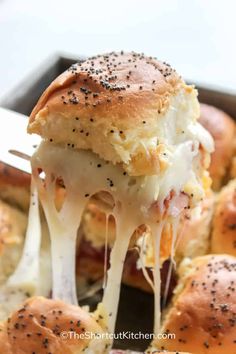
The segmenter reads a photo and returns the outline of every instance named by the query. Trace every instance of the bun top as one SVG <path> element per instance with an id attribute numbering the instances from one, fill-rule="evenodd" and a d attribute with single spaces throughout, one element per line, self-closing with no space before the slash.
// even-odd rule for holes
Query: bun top
<path id="1" fill-rule="evenodd" d="M 231 255 L 236 256 L 236 179 L 229 182 L 226 186 L 224 186 L 218 195 L 214 215 L 212 222 L 211 253 L 226 253 Z"/>
<path id="2" fill-rule="evenodd" d="M 106 347 L 106 343 L 93 338 L 83 336 L 79 337 L 82 333 L 88 332 L 93 333 L 103 333 L 102 328 L 91 315 L 82 309 L 76 306 L 68 305 L 61 301 L 57 300 L 51 300 L 40 297 L 35 297 L 30 299 L 20 308 L 9 317 L 8 321 L 1 325 L 0 330 L 0 343 L 1 353 L 8 354 L 31 354 L 35 353 L 46 354 L 52 353 L 63 354 L 84 353 L 86 348 L 91 347 L 91 352 L 97 354 L 96 346 L 100 354 Z M 68 333 L 75 333 L 70 337 Z M 94 346 L 92 348 L 92 341 Z"/>
<path id="3" fill-rule="evenodd" d="M 14 270 L 19 261 L 23 247 L 25 234 L 27 226 L 27 216 L 21 211 L 15 208 L 4 202 L 0 199 L 0 285 L 3 285 Z M 0 319 L 2 314 L 2 306 L 0 306 Z"/>
<path id="4" fill-rule="evenodd" d="M 92 57 L 74 64 L 54 81 L 45 92 L 34 109 L 30 117 L 29 131 L 33 130 L 37 120 L 37 115 L 39 111 L 47 107 L 50 110 L 59 110 L 59 112 L 69 112 L 84 116 L 88 115 L 88 118 L 95 115 L 111 120 L 116 118 L 124 120 L 128 118 L 133 119 L 138 118 L 142 119 L 141 112 L 146 108 L 155 108 L 161 111 L 167 109 L 169 96 L 175 93 L 183 83 L 183 82 L 174 69 L 168 64 L 151 57 L 144 56 L 144 54 L 133 53 L 113 52 Z"/>
<path id="5" fill-rule="evenodd" d="M 65 72 L 53 81 L 40 98 L 30 117 L 28 128 L 28 133 L 36 133 L 53 143 L 75 149 L 91 150 L 105 160 L 115 164 L 122 163 L 126 171 L 131 175 L 154 175 L 166 166 L 166 161 L 162 159 L 166 152 L 162 145 L 167 143 L 174 144 L 182 140 L 190 140 L 189 136 L 185 136 L 185 129 L 190 123 L 195 122 L 199 115 L 199 108 L 196 91 L 192 86 L 187 86 L 171 66 L 154 58 L 135 53 L 117 53 L 113 52 L 83 60 L 73 65 Z"/>
<path id="6" fill-rule="evenodd" d="M 173 305 L 166 315 L 163 327 L 163 332 L 175 333 L 175 338 L 157 340 L 156 345 L 167 350 L 185 350 L 200 354 L 222 354 L 235 352 L 236 346 L 235 338 L 236 320 L 236 300 L 235 295 L 236 273 L 236 258 L 228 255 L 206 255 L 208 256 L 198 257 L 191 261 L 187 259 L 183 262 L 179 270 L 180 276 L 180 280 L 175 291 L 175 296 L 173 300 Z"/>
<path id="7" fill-rule="evenodd" d="M 209 169 L 210 175 L 212 179 L 212 185 L 214 190 L 219 190 L 231 164 L 231 160 L 235 152 L 236 146 L 236 125 L 233 119 L 229 115 L 215 107 L 205 104 L 200 104 L 201 115 L 199 121 L 205 128 L 209 131 L 213 138 L 215 143 L 215 150 L 211 156 L 211 163 Z"/>
<path id="8" fill-rule="evenodd" d="M 30 187 L 30 182 L 31 176 L 24 172 L 18 170 L 12 167 L 0 162 L 0 198 L 10 204 L 15 206 L 23 211 L 28 212 L 29 207 Z"/>

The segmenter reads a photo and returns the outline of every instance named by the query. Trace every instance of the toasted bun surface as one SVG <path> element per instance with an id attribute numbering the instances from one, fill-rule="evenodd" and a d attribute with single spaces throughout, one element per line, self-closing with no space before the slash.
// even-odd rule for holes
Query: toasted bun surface
<path id="1" fill-rule="evenodd" d="M 5 164 L 0 162 L 0 198 L 24 211 L 28 211 L 30 194 L 30 181 L 31 177 L 29 174 L 25 173 Z"/>
<path id="2" fill-rule="evenodd" d="M 0 284 L 2 284 L 14 270 L 20 258 L 24 242 L 24 240 L 27 224 L 27 216 L 22 212 L 4 202 L 0 200 Z"/>
<path id="3" fill-rule="evenodd" d="M 184 115 L 190 112 L 189 116 L 194 120 L 199 116 L 199 107 L 196 96 L 196 92 L 191 86 L 187 86 L 172 68 L 168 64 L 140 54 L 132 53 L 125 54 L 122 52 L 100 55 L 75 64 L 55 80 L 43 94 L 31 115 L 28 128 L 28 133 L 36 133 L 52 142 L 73 148 L 92 150 L 104 159 L 115 163 L 123 163 L 124 167 L 130 175 L 154 174 L 165 163 L 160 161 L 157 156 L 164 152 L 162 144 L 157 145 L 157 137 L 165 135 L 163 123 L 160 129 L 159 125 L 170 118 L 165 115 L 175 112 L 177 106 Z M 183 128 L 179 126 L 176 133 L 180 135 Z"/>
<path id="4" fill-rule="evenodd" d="M 78 307 L 66 304 L 58 300 L 49 300 L 42 297 L 35 297 L 30 299 L 17 311 L 13 313 L 6 323 L 3 324 L 0 333 L 0 343 L 1 353 L 8 354 L 30 354 L 34 353 L 47 354 L 51 353 L 62 354 L 73 354 L 86 353 L 86 349 L 90 344 L 90 340 L 86 338 L 67 337 L 60 334 L 71 332 L 81 334 L 86 332 L 99 333 L 103 332 L 101 327 L 90 314 Z M 94 350 L 95 354 L 98 352 Z"/>
<path id="5" fill-rule="evenodd" d="M 203 354 L 219 354 L 232 353 L 236 352 L 236 299 L 235 295 L 236 273 L 236 258 L 226 255 L 206 256 L 195 258 L 192 262 L 186 261 L 182 264 L 179 284 L 176 289 L 176 295 L 173 300 L 173 307 L 170 308 L 165 318 L 162 330 L 164 332 L 175 333 L 175 338 L 157 340 L 155 344 L 157 348 L 169 350 L 186 350 L 194 353 Z"/>
<path id="6" fill-rule="evenodd" d="M 211 251 L 214 253 L 225 253 L 230 254 L 236 256 L 236 178 L 228 183 L 220 192 L 217 199 L 217 203 L 213 220 L 212 228 Z"/>
<path id="7" fill-rule="evenodd" d="M 228 115 L 224 112 L 212 106 L 204 104 L 200 104 L 200 108 L 201 114 L 199 122 L 210 132 L 213 137 L 215 144 L 215 150 L 211 156 L 211 162 L 209 170 L 213 183 L 213 189 L 218 190 L 222 185 L 223 180 L 226 175 L 231 164 L 231 160 L 235 150 L 236 138 L 236 126 L 234 120 Z"/>

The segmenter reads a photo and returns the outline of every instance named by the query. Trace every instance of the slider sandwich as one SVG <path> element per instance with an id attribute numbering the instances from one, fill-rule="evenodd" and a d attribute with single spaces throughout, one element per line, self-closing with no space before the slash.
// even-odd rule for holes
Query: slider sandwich
<path id="1" fill-rule="evenodd" d="M 20 258 L 24 242 L 24 236 L 26 231 L 27 223 L 27 217 L 24 213 L 8 204 L 0 200 L 0 286 L 2 285 L 14 270 Z"/>
<path id="2" fill-rule="evenodd" d="M 12 313 L 8 320 L 0 324 L 0 354 L 34 354 L 76 354 L 80 353 L 89 354 L 98 354 L 106 352 L 107 345 L 107 341 L 103 327 L 102 320 L 89 313 L 81 308 L 76 306 L 66 304 L 59 300 L 46 299 L 42 296 L 33 297 L 26 301 Z"/>
<path id="3" fill-rule="evenodd" d="M 30 194 L 29 192 L 30 188 L 30 175 L 24 172 L 18 170 L 1 162 L 0 163 L 0 198 L 4 201 L 12 205 L 25 212 L 27 212 L 29 208 L 29 204 Z"/>
<path id="4" fill-rule="evenodd" d="M 162 333 L 175 333 L 175 338 L 167 339 L 157 339 L 153 341 L 152 349 L 186 351 L 201 354 L 223 354 L 236 352 L 236 298 L 235 294 L 236 274 L 236 258 L 228 255 L 209 255 L 196 258 L 192 261 L 186 258 L 182 263 L 179 272 L 180 277 L 171 305 L 165 314 L 162 329 Z"/>
<path id="5" fill-rule="evenodd" d="M 232 164 L 232 178 L 233 176 L 233 162 L 235 158 L 236 154 L 236 125 L 234 120 L 229 115 L 217 108 L 206 104 L 200 103 L 200 109 L 201 113 L 199 121 L 210 133 L 214 140 L 215 146 L 215 150 L 212 154 L 211 158 L 211 162 L 209 168 L 209 172 L 212 179 L 212 184 L 213 190 L 217 191 L 221 188 L 225 181 L 228 177 L 231 164 Z"/>
<path id="6" fill-rule="evenodd" d="M 102 353 L 117 354 L 141 354 L 140 352 L 126 351 L 115 349 L 107 352 L 108 346 L 106 338 L 106 333 L 103 328 L 103 321 L 100 317 L 96 318 L 96 314 L 90 314 L 86 311 L 76 306 L 66 304 L 58 300 L 46 299 L 42 297 L 33 297 L 24 303 L 15 311 L 11 315 L 8 320 L 0 324 L 0 346 L 1 353 L 8 354 L 14 353 L 19 354 L 23 353 L 28 354 L 36 353 L 43 354 L 77 354 L 81 353 L 88 354 L 98 354 Z M 154 349 L 147 352 L 149 354 L 191 354 L 186 352 L 166 351 L 161 351 Z"/>
<path id="7" fill-rule="evenodd" d="M 236 257 L 236 179 L 230 181 L 227 185 L 223 187 L 217 197 L 216 204 L 212 224 L 211 250 L 212 253 L 226 253 Z"/>
<path id="8" fill-rule="evenodd" d="M 51 238 L 53 279 L 52 294 L 54 299 L 60 299 L 67 303 L 77 304 L 75 281 L 75 254 L 77 233 L 83 212 L 88 204 L 92 202 L 115 219 L 115 237 L 111 252 L 110 265 L 107 276 L 102 303 L 99 308 L 107 319 L 108 330 L 113 333 L 118 308 L 120 285 L 124 260 L 129 246 L 138 238 L 142 239 L 143 233 L 139 231 L 147 228 L 154 251 L 153 264 L 153 287 L 155 295 L 155 332 L 159 332 L 160 310 L 160 249 L 162 230 L 169 228 L 171 237 L 169 252 L 173 258 L 179 219 L 185 211 L 195 207 L 205 196 L 204 185 L 208 183 L 209 177 L 206 171 L 210 160 L 209 156 L 213 149 L 213 142 L 211 136 L 197 121 L 199 114 L 199 105 L 195 88 L 187 85 L 170 65 L 157 59 L 134 53 L 113 53 L 93 57 L 73 65 L 47 88 L 31 114 L 27 132 L 39 134 L 43 139 L 32 158 L 32 187 L 33 199 L 38 192 L 45 213 Z M 65 189 L 64 197 L 60 208 L 55 203 L 56 187 L 59 183 Z M 39 225 L 37 203 L 31 204 L 32 208 L 31 218 L 38 219 L 35 225 Z M 105 245 L 108 241 L 104 235 Z"/>

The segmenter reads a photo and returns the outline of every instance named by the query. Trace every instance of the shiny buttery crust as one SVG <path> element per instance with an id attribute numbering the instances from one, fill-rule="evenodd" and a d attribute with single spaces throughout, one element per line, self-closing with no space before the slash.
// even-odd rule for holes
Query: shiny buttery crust
<path id="1" fill-rule="evenodd" d="M 236 141 L 236 126 L 234 120 L 228 115 L 224 112 L 215 107 L 204 104 L 200 104 L 201 115 L 199 122 L 210 132 L 213 137 L 215 144 L 215 150 L 211 156 L 211 162 L 209 170 L 213 183 L 213 190 L 219 190 L 222 185 L 224 178 L 227 174 L 231 164 L 231 160 L 235 151 Z"/>
<path id="2" fill-rule="evenodd" d="M 235 295 L 236 273 L 236 258 L 228 255 L 208 255 L 196 258 L 192 261 L 184 261 L 180 269 L 180 278 L 179 283 L 175 291 L 176 293 L 172 305 L 166 315 L 163 325 L 162 331 L 165 332 L 175 333 L 175 338 L 158 340 L 154 343 L 157 348 L 169 350 L 186 350 L 194 353 L 203 354 L 215 354 L 236 353 L 236 299 Z"/>
<path id="3" fill-rule="evenodd" d="M 102 328 L 91 315 L 79 307 L 66 304 L 58 300 L 51 300 L 40 297 L 34 297 L 25 302 L 24 305 L 11 315 L 7 321 L 0 326 L 0 343 L 1 353 L 8 354 L 30 354 L 34 353 L 47 354 L 51 353 L 62 354 L 75 354 L 83 353 L 89 343 L 89 339 L 81 338 L 68 338 L 63 339 L 60 334 L 64 331 L 68 332 L 71 331 L 79 334 L 88 331 L 95 333 L 103 333 Z"/>
<path id="4" fill-rule="evenodd" d="M 24 213 L 0 200 L 0 284 L 2 284 L 14 270 L 20 258 L 23 247 L 25 235 L 27 224 L 27 217 Z"/>
<path id="5" fill-rule="evenodd" d="M 214 253 L 226 253 L 231 255 L 236 256 L 236 178 L 228 183 L 220 192 L 217 198 L 217 203 L 213 219 L 212 228 L 211 251 Z"/>
<path id="6" fill-rule="evenodd" d="M 0 198 L 24 211 L 28 211 L 30 194 L 30 184 L 31 176 L 26 173 L 16 169 L 1 162 L 0 163 Z"/>
<path id="7" fill-rule="evenodd" d="M 169 64 L 161 62 L 154 58 L 147 57 L 142 54 L 120 52 L 122 53 L 111 53 L 90 58 L 73 65 L 65 72 L 53 81 L 41 97 L 31 115 L 28 127 L 28 132 L 38 134 L 52 142 L 73 148 L 84 149 L 90 149 L 104 159 L 115 163 L 121 163 L 130 175 L 154 174 L 161 167 L 158 158 L 158 150 L 162 148 L 152 145 L 145 146 L 145 142 L 157 137 L 156 126 L 158 119 L 168 111 L 172 98 L 181 93 L 180 104 L 184 107 L 191 103 L 198 114 L 197 94 L 193 87 L 187 86 Z M 144 145 L 140 143 L 143 139 Z"/>

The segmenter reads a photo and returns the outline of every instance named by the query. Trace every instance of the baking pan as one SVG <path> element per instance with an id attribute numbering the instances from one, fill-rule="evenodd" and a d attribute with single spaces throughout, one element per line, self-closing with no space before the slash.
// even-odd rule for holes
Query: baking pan
<path id="1" fill-rule="evenodd" d="M 0 100 L 0 106 L 28 115 L 29 115 L 41 94 L 51 82 L 55 78 L 72 64 L 82 57 L 73 58 L 61 55 L 57 55 L 47 61 L 27 78 L 22 82 L 11 92 Z M 153 323 L 153 310 L 154 312 L 153 296 L 142 291 L 123 285 L 122 284 L 119 309 L 116 330 L 117 332 L 124 331 L 130 331 L 136 333 L 140 331 L 143 333 L 152 333 Z M 203 85 L 195 84 L 199 92 L 199 101 L 213 105 L 223 110 L 236 119 L 236 95 L 209 88 Z M 119 340 L 114 343 L 114 348 L 137 350 L 142 351 L 148 346 L 148 341 L 144 340 Z M 95 308 L 97 303 L 100 301 L 102 295 L 100 291 L 95 296 L 84 302 L 81 305 L 89 304 L 91 308 Z"/>

